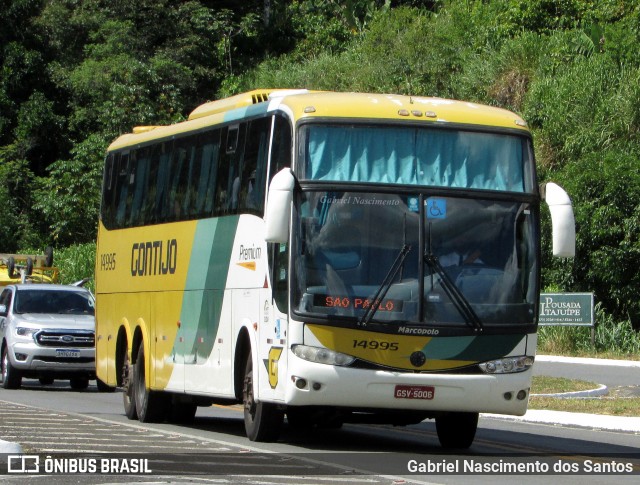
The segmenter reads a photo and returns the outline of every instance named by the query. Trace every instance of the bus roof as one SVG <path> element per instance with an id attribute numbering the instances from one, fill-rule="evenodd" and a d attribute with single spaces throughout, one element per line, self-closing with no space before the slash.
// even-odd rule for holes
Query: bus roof
<path id="1" fill-rule="evenodd" d="M 480 104 L 441 98 L 388 94 L 350 93 L 285 89 L 259 89 L 203 104 L 191 113 L 187 121 L 165 126 L 143 126 L 134 128 L 133 133 L 122 135 L 111 144 L 109 151 L 136 145 L 157 139 L 178 135 L 221 123 L 230 122 L 280 108 L 292 114 L 295 121 L 312 118 L 336 118 L 388 120 L 410 120 L 414 122 L 435 123 L 457 123 L 480 126 L 518 129 L 528 133 L 527 124 L 521 117 L 507 110 Z"/>

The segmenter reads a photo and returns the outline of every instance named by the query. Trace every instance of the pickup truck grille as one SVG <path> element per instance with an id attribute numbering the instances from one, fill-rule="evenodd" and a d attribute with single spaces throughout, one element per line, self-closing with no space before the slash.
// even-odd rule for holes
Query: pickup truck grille
<path id="1" fill-rule="evenodd" d="M 95 337 L 94 332 L 90 331 L 60 330 L 42 330 L 35 335 L 36 341 L 39 345 L 46 347 L 55 347 L 59 348 L 64 347 L 94 347 L 95 343 Z"/>

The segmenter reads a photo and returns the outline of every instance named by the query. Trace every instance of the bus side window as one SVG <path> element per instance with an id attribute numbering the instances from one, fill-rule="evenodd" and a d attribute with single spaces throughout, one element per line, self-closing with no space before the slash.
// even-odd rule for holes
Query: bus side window
<path id="1" fill-rule="evenodd" d="M 282 169 L 286 167 L 291 167 L 291 155 L 292 145 L 291 126 L 285 117 L 278 115 L 275 118 L 270 168 L 269 178 L 269 182 L 271 181 L 272 177 Z"/>
<path id="2" fill-rule="evenodd" d="M 116 227 L 124 227 L 127 207 L 127 201 L 129 197 L 129 153 L 123 153 L 120 158 L 118 165 L 115 192 L 116 207 L 115 216 L 115 223 Z"/>
<path id="3" fill-rule="evenodd" d="M 214 130 L 201 133 L 198 138 L 198 151 L 200 159 L 200 176 L 198 181 L 197 194 L 195 204 L 195 211 L 198 216 L 203 217 L 209 217 L 213 215 L 213 211 L 218 171 L 218 162 L 220 143 L 220 130 Z"/>
<path id="4" fill-rule="evenodd" d="M 114 221 L 115 182 L 114 178 L 116 167 L 118 163 L 120 155 L 119 153 L 110 153 L 105 160 L 105 173 L 103 185 L 103 195 L 101 209 L 101 215 L 103 224 L 108 228 L 113 227 Z"/>
<path id="5" fill-rule="evenodd" d="M 263 212 L 265 175 L 267 160 L 268 138 L 271 122 L 271 118 L 263 118 L 251 121 L 248 131 L 242 172 L 240 194 L 239 198 L 241 211 L 251 213 L 261 216 Z"/>
<path id="6" fill-rule="evenodd" d="M 169 184 L 171 177 L 171 160 L 172 142 L 164 142 L 155 147 L 152 164 L 157 165 L 157 180 L 151 182 L 155 187 L 154 208 L 155 222 L 163 222 L 169 220 L 170 211 L 169 196 Z"/>
<path id="7" fill-rule="evenodd" d="M 223 137 L 226 141 L 226 148 L 221 157 L 220 169 L 218 175 L 218 198 L 216 210 L 216 215 L 233 214 L 237 213 L 239 204 L 240 176 L 240 165 L 244 152 L 244 147 L 246 128 L 246 122 L 239 125 L 233 125 L 226 128 L 223 133 Z"/>
<path id="8" fill-rule="evenodd" d="M 144 223 L 144 215 L 145 206 L 144 202 L 146 197 L 147 187 L 147 179 L 149 175 L 150 155 L 150 148 L 142 148 L 132 152 L 132 174 L 130 178 L 132 194 L 131 195 L 131 205 L 128 214 L 128 219 L 127 226 L 130 227 L 140 225 Z"/>
<path id="9" fill-rule="evenodd" d="M 178 220 L 185 220 L 193 217 L 196 204 L 196 196 L 198 179 L 200 174 L 200 150 L 198 146 L 198 136 L 191 136 L 182 140 L 182 144 L 185 152 L 185 159 L 180 177 L 179 196 L 179 210 L 177 216 Z"/>

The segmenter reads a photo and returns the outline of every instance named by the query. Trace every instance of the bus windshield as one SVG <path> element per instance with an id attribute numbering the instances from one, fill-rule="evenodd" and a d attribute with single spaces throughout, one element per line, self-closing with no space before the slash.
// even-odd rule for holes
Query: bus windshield
<path id="1" fill-rule="evenodd" d="M 299 314 L 317 317 L 361 320 L 378 294 L 379 308 L 370 318 L 376 322 L 474 326 L 534 323 L 537 280 L 535 241 L 537 229 L 533 207 L 528 202 L 403 194 L 314 190 L 305 190 L 299 194 L 299 217 L 294 233 L 294 281 L 293 310 Z M 384 283 L 393 267 L 393 280 Z"/>
<path id="2" fill-rule="evenodd" d="M 515 192 L 529 192 L 534 191 L 529 139 L 525 137 L 499 133 L 490 133 L 451 129 L 381 125 L 349 124 L 306 124 L 301 131 L 303 156 L 305 161 L 301 179 L 340 182 L 362 182 L 493 190 Z"/>

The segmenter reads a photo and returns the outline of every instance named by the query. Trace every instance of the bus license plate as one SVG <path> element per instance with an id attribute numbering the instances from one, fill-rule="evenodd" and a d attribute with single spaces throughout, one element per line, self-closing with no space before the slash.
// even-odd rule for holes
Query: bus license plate
<path id="1" fill-rule="evenodd" d="M 56 352 L 56 357 L 67 358 L 79 358 L 80 356 L 80 350 L 72 349 L 57 349 Z"/>
<path id="2" fill-rule="evenodd" d="M 396 385 L 394 394 L 395 398 L 402 399 L 423 399 L 430 400 L 434 398 L 435 392 L 435 388 L 431 386 L 398 385 Z"/>

